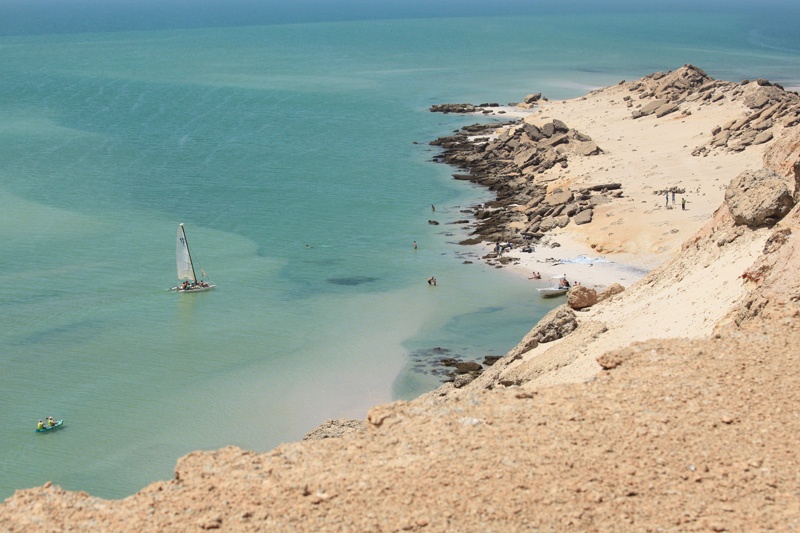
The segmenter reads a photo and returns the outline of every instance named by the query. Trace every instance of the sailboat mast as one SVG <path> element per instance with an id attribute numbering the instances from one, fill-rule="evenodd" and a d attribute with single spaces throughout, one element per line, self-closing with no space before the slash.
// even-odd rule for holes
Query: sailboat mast
<path id="1" fill-rule="evenodd" d="M 196 284 L 197 281 L 196 274 L 194 269 L 193 262 L 191 255 L 191 253 L 186 236 L 184 227 L 181 222 L 180 226 L 187 252 L 190 266 L 192 271 L 193 280 Z"/>

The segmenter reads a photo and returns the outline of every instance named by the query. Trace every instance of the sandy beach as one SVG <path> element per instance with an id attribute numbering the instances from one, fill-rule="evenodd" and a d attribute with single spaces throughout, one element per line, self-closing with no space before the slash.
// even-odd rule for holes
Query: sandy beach
<path id="1" fill-rule="evenodd" d="M 535 176 L 534 182 L 547 185 L 548 193 L 606 183 L 620 183 L 622 195 L 595 206 L 592 223 L 579 225 L 572 223 L 549 230 L 538 244 L 525 251 L 521 245 L 502 252 L 503 264 L 528 280 L 535 271 L 542 278 L 529 280 L 534 287 L 548 287 L 558 282 L 549 278 L 562 275 L 572 282 L 601 291 L 615 283 L 627 288 L 617 305 L 586 309 L 577 314 L 577 324 L 602 324 L 603 332 L 540 344 L 529 350 L 518 349 L 518 360 L 502 371 L 510 379 L 526 381 L 531 387 L 579 382 L 591 379 L 602 369 L 596 360 L 603 352 L 639 341 L 671 337 L 696 338 L 707 336 L 747 291 L 740 277 L 758 254 L 769 233 L 756 230 L 722 250 L 713 248 L 700 252 L 682 250 L 690 239 L 731 230 L 723 227 L 725 192 L 730 182 L 740 174 L 762 168 L 769 144 L 749 146 L 744 150 L 718 150 L 698 156 L 698 149 L 708 143 L 715 130 L 750 113 L 743 98 L 722 100 L 718 103 L 683 102 L 680 113 L 632 118 L 628 84 L 620 83 L 575 99 L 560 101 L 539 101 L 522 120 L 540 127 L 554 118 L 591 137 L 603 151 L 592 156 L 570 156 L 568 167 L 556 166 Z M 637 283 L 652 272 L 657 282 Z M 678 194 L 658 192 L 671 189 L 684 190 Z"/>
<path id="2" fill-rule="evenodd" d="M 621 84 L 591 92 L 584 97 L 563 101 L 539 101 L 533 110 L 504 110 L 502 116 L 511 116 L 539 126 L 555 118 L 591 137 L 603 151 L 599 154 L 586 157 L 571 157 L 567 169 L 557 166 L 536 177 L 537 182 L 546 183 L 549 191 L 561 188 L 574 188 L 601 183 L 618 183 L 622 185 L 623 197 L 595 207 L 593 222 L 553 229 L 531 253 L 523 252 L 520 247 L 504 252 L 503 256 L 515 258 L 510 267 L 526 277 L 537 271 L 543 279 L 534 282 L 538 286 L 549 285 L 548 277 L 564 275 L 572 282 L 600 288 L 616 283 L 628 286 L 671 257 L 681 244 L 710 220 L 723 201 L 726 185 L 739 173 L 760 168 L 767 145 L 753 146 L 741 152 L 720 151 L 704 156 L 692 155 L 693 150 L 707 142 L 715 128 L 734 120 L 747 111 L 742 101 L 721 101 L 716 104 L 686 102 L 681 112 L 659 118 L 654 115 L 633 119 L 625 98 L 629 91 Z M 664 195 L 654 192 L 672 188 L 684 189 L 684 193 Z"/>

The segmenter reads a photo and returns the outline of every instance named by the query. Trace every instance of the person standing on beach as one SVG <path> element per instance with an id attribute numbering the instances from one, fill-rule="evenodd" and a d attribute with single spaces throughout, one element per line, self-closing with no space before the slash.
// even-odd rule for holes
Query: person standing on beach
<path id="1" fill-rule="evenodd" d="M 672 191 L 672 203 L 674 206 L 675 202 L 675 191 Z"/>
<path id="2" fill-rule="evenodd" d="M 682 198 L 682 210 L 686 210 L 686 205 L 687 201 L 684 196 L 684 198 Z"/>
<path id="3" fill-rule="evenodd" d="M 668 206 L 669 204 L 669 192 L 666 192 L 665 195 L 665 206 Z"/>

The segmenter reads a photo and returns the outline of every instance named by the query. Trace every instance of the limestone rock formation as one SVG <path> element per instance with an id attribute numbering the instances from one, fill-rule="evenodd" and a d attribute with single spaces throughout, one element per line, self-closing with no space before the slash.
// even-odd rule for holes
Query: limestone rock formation
<path id="1" fill-rule="evenodd" d="M 743 172 L 732 181 L 725 192 L 725 201 L 736 223 L 754 227 L 773 225 L 787 214 L 794 205 L 793 193 L 789 189 L 787 182 L 771 170 L 764 169 L 754 172 Z"/>
<path id="2" fill-rule="evenodd" d="M 460 374 L 454 377 L 453 383 L 453 387 L 457 389 L 464 387 L 468 385 L 476 378 L 471 374 Z"/>
<path id="3" fill-rule="evenodd" d="M 567 305 L 573 309 L 578 310 L 593 306 L 598 302 L 598 297 L 596 289 L 580 285 L 572 287 L 568 292 L 567 297 Z"/>
<path id="4" fill-rule="evenodd" d="M 518 346 L 509 352 L 508 357 L 513 357 L 535 347 L 540 343 L 547 343 L 561 338 L 569 334 L 577 328 L 577 321 L 575 313 L 564 304 L 554 309 L 544 316 L 534 328 L 526 335 Z"/>
<path id="5" fill-rule="evenodd" d="M 617 283 L 613 283 L 603 290 L 597 295 L 597 301 L 600 302 L 613 297 L 615 295 L 624 292 L 625 288 L 621 284 Z"/>
<path id="6" fill-rule="evenodd" d="M 347 434 L 364 431 L 366 426 L 364 420 L 346 419 L 338 419 L 334 420 L 328 420 L 305 435 L 302 440 L 310 440 L 332 438 L 339 438 Z"/>

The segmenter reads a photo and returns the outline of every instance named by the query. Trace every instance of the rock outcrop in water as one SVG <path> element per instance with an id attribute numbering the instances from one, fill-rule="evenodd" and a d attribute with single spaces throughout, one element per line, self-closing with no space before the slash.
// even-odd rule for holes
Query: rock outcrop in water
<path id="1" fill-rule="evenodd" d="M 539 127 L 533 123 L 515 122 L 500 124 L 475 124 L 452 136 L 438 139 L 430 144 L 444 148 L 443 153 L 435 159 L 469 172 L 454 177 L 475 182 L 487 187 L 496 193 L 497 199 L 477 208 L 474 213 L 477 223 L 473 235 L 478 236 L 478 241 L 511 242 L 518 245 L 535 244 L 543 233 L 555 227 L 562 227 L 570 223 L 583 224 L 591 221 L 593 207 L 622 195 L 620 184 L 604 183 L 575 190 L 558 190 L 548 192 L 546 184 L 534 179 L 537 175 L 557 165 L 567 169 L 570 156 L 589 156 L 600 153 L 601 149 L 588 137 L 556 119 Z"/>

